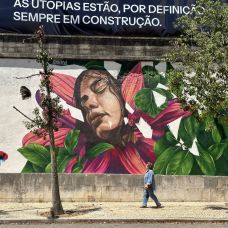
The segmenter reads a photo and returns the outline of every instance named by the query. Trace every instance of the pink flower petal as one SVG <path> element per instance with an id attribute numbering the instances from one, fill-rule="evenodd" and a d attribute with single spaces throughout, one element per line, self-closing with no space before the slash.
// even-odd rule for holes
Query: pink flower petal
<path id="1" fill-rule="evenodd" d="M 90 161 L 87 161 L 84 166 L 83 173 L 114 173 L 127 174 L 128 172 L 127 170 L 121 162 L 118 155 L 119 153 L 124 152 L 116 148 L 114 149 L 112 149 L 108 150 Z"/>
<path id="2" fill-rule="evenodd" d="M 73 166 L 76 164 L 77 160 L 77 159 L 75 156 L 74 158 L 70 160 L 66 167 L 65 172 L 66 173 L 71 173 L 72 171 Z"/>
<path id="3" fill-rule="evenodd" d="M 137 92 L 143 88 L 144 86 L 144 79 L 141 66 L 141 63 L 138 63 L 129 73 L 124 80 L 122 84 L 122 95 L 124 100 L 133 108 L 135 108 L 134 102 L 134 98 Z"/>
<path id="4" fill-rule="evenodd" d="M 58 73 L 54 73 L 51 77 L 51 81 L 53 92 L 54 92 L 59 96 L 66 101 L 66 103 L 72 106 L 75 106 L 74 95 L 74 88 L 76 79 L 74 77 L 67 75 Z"/>
<path id="5" fill-rule="evenodd" d="M 25 135 L 22 141 L 23 146 L 27 145 L 31 143 L 36 143 L 45 146 L 50 145 L 50 140 L 48 134 L 45 138 L 43 137 L 39 137 L 31 132 L 29 132 L 29 133 Z M 56 132 L 54 132 L 55 144 L 55 146 L 59 147 L 63 147 L 64 145 L 64 141 L 67 134 L 71 129 L 67 128 L 61 128 Z"/>
<path id="6" fill-rule="evenodd" d="M 146 169 L 146 162 L 142 159 L 140 155 L 134 146 L 135 145 L 133 145 L 129 143 L 126 147 L 124 151 L 124 152 L 118 154 L 120 159 L 127 171 L 131 174 L 141 174 L 145 173 Z"/>
<path id="7" fill-rule="evenodd" d="M 190 115 L 192 113 L 183 110 L 178 102 L 174 101 L 176 102 L 169 103 L 168 107 L 159 113 L 159 115 L 154 118 L 151 118 L 149 122 L 148 123 L 155 129 L 159 128 L 164 127 L 171 122 L 179 118 L 180 117 L 185 117 Z"/>

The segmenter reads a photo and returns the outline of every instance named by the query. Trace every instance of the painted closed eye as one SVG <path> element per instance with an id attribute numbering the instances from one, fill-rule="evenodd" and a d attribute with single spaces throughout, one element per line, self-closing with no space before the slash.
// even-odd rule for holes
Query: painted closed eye
<path id="1" fill-rule="evenodd" d="M 106 79 L 98 79 L 100 80 L 96 80 L 91 86 L 91 89 L 94 93 L 99 94 L 103 93 L 107 87 L 108 85 L 108 80 Z"/>
<path id="2" fill-rule="evenodd" d="M 87 95 L 83 95 L 85 96 L 82 96 L 80 100 L 81 100 L 81 105 L 83 108 L 85 103 L 88 99 L 88 96 Z"/>

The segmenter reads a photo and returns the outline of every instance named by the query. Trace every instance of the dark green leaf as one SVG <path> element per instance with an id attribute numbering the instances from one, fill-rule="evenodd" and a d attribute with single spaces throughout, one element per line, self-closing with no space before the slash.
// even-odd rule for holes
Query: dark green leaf
<path id="1" fill-rule="evenodd" d="M 107 150 L 114 148 L 111 144 L 105 143 L 100 143 L 98 144 L 93 147 L 88 149 L 86 153 L 86 156 L 91 159 L 101 154 Z"/>
<path id="2" fill-rule="evenodd" d="M 174 69 L 174 68 L 170 62 L 167 62 L 166 68 L 166 72 Z"/>
<path id="3" fill-rule="evenodd" d="M 48 150 L 43 146 L 38 144 L 28 144 L 30 145 L 26 145 L 26 146 L 19 149 L 18 150 L 27 160 L 36 165 L 42 168 L 45 168 L 48 163 L 50 163 L 50 154 Z"/>
<path id="4" fill-rule="evenodd" d="M 193 164 L 193 157 L 191 153 L 187 151 L 185 151 L 180 148 L 181 149 L 177 150 L 175 154 L 168 164 L 166 171 L 166 174 L 171 175 L 188 175 L 191 171 Z"/>
<path id="5" fill-rule="evenodd" d="M 87 69 L 103 70 L 105 70 L 104 65 L 104 61 L 102 60 L 90 60 L 92 61 L 84 60 L 79 60 L 75 61 L 75 60 L 72 61 L 68 60 L 67 63 L 70 64 L 74 64 L 83 66 Z"/>
<path id="6" fill-rule="evenodd" d="M 203 174 L 196 160 L 197 159 L 194 159 L 193 164 L 192 171 L 191 169 L 190 175 L 203 175 Z"/>
<path id="7" fill-rule="evenodd" d="M 194 138 L 195 138 L 199 128 L 199 124 L 195 117 L 191 116 L 190 117 L 184 118 L 181 120 L 179 128 L 178 135 L 183 141 L 186 146 L 190 148 L 192 145 Z"/>
<path id="8" fill-rule="evenodd" d="M 205 148 L 209 148 L 212 144 L 213 146 L 214 142 L 212 136 L 211 131 L 206 131 L 202 130 L 198 132 L 197 137 L 197 141 Z"/>
<path id="9" fill-rule="evenodd" d="M 86 64 L 85 65 L 86 68 L 89 69 L 101 70 L 105 70 L 104 65 L 104 61 L 102 60 L 92 60 L 94 61 L 90 61 Z"/>
<path id="10" fill-rule="evenodd" d="M 115 61 L 120 64 L 121 64 L 120 73 L 119 71 L 119 76 L 122 78 L 128 74 L 133 68 L 137 63 L 138 65 L 138 61 Z"/>
<path id="11" fill-rule="evenodd" d="M 139 109 L 143 112 L 145 112 L 149 114 L 150 116 L 154 117 L 160 113 L 166 106 L 167 108 L 167 100 L 161 107 L 157 107 L 155 100 L 154 93 L 153 95 L 153 90 L 146 88 L 147 89 L 143 89 L 138 92 L 135 97 L 135 103 L 138 109 Z M 156 88 L 154 90 L 162 95 L 167 95 L 166 91 L 162 89 Z"/>
<path id="12" fill-rule="evenodd" d="M 29 161 L 27 161 L 24 167 L 21 172 L 22 173 L 35 173 L 35 171 L 33 167 L 33 164 Z"/>
<path id="13" fill-rule="evenodd" d="M 228 142 L 225 142 L 226 145 L 224 149 L 223 153 L 224 159 L 225 157 L 228 162 Z"/>
<path id="14" fill-rule="evenodd" d="M 219 121 L 219 123 L 223 130 L 225 137 L 228 138 L 228 123 L 227 119 L 223 117 L 224 118 L 220 118 Z M 228 115 L 227 113 L 226 117 Z"/>
<path id="15" fill-rule="evenodd" d="M 142 70 L 144 75 L 144 77 L 145 87 L 150 88 L 152 89 L 156 87 L 160 81 L 160 76 L 159 72 L 154 68 L 156 67 L 150 66 L 144 66 Z"/>
<path id="16" fill-rule="evenodd" d="M 228 176 L 228 160 L 223 156 L 222 156 L 217 160 L 215 162 L 216 170 L 216 172 L 217 170 L 216 175 L 223 176 Z"/>
<path id="17" fill-rule="evenodd" d="M 160 157 L 158 156 L 169 147 L 176 145 L 177 142 L 171 132 L 168 131 L 164 136 L 157 141 L 156 142 L 155 147 L 155 151 L 156 157 Z"/>
<path id="18" fill-rule="evenodd" d="M 33 166 L 33 170 L 34 168 L 35 173 L 44 173 L 44 169 L 34 164 L 32 164 Z"/>
<path id="19" fill-rule="evenodd" d="M 208 150 L 214 160 L 218 160 L 222 155 L 224 151 L 228 144 L 222 143 L 218 144 L 215 144 L 211 146 L 210 146 Z"/>
<path id="20" fill-rule="evenodd" d="M 75 148 L 78 142 L 78 140 L 80 132 L 79 130 L 71 130 L 67 135 L 64 142 L 65 147 L 69 154 L 73 154 Z"/>
<path id="21" fill-rule="evenodd" d="M 212 130 L 212 137 L 215 143 L 220 143 L 221 141 L 221 137 L 220 132 L 219 132 L 217 127 L 215 125 Z"/>
<path id="22" fill-rule="evenodd" d="M 173 146 L 175 147 L 170 147 L 168 148 L 162 153 L 157 158 L 154 165 L 154 172 L 157 174 L 166 174 L 166 170 L 167 166 L 174 156 L 176 152 L 179 148 L 180 147 Z"/>
<path id="23" fill-rule="evenodd" d="M 216 169 L 214 161 L 209 152 L 207 151 L 197 142 L 198 152 L 199 150 L 199 156 L 195 156 L 195 158 L 199 166 L 203 173 L 203 174 L 208 175 L 215 175 L 216 171 Z"/>
<path id="24" fill-rule="evenodd" d="M 143 89 L 137 93 L 135 97 L 135 103 L 138 109 L 139 109 L 143 112 L 145 112 L 149 114 L 150 116 L 155 117 L 159 112 L 159 110 L 156 105 L 155 101 L 154 96 L 151 89 Z"/>

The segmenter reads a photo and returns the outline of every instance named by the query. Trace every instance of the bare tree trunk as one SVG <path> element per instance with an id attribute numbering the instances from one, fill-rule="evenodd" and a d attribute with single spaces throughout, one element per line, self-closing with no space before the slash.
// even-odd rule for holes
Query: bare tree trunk
<path id="1" fill-rule="evenodd" d="M 51 172 L 51 176 L 52 196 L 52 208 L 54 215 L 58 215 L 64 213 L 60 197 L 59 184 L 58 176 L 57 163 L 55 148 L 54 130 L 53 113 L 52 103 L 51 96 L 50 74 L 50 72 L 48 68 L 49 63 L 48 62 L 48 57 L 45 52 L 43 41 L 44 40 L 40 39 L 40 46 L 43 60 L 42 63 L 44 74 L 45 85 L 47 94 L 46 97 L 48 104 L 48 131 L 50 139 L 50 144 L 51 164 L 52 167 Z"/>
<path id="2" fill-rule="evenodd" d="M 56 153 L 54 147 L 54 137 L 53 130 L 49 128 L 50 144 L 51 164 L 52 166 L 51 178 L 52 192 L 52 206 L 54 214 L 55 215 L 63 214 L 64 213 L 60 197 L 59 184 L 57 166 Z"/>

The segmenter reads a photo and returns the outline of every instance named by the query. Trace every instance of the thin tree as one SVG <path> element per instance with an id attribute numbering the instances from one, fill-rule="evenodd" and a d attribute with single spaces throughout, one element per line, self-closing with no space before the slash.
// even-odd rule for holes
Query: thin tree
<path id="1" fill-rule="evenodd" d="M 227 4 L 220 0 L 197 0 L 196 5 L 191 14 L 180 17 L 176 24 L 181 33 L 181 35 L 172 43 L 173 47 L 167 56 L 167 60 L 171 62 L 181 62 L 180 67 L 170 70 L 168 77 L 168 84 L 170 89 L 178 98 L 186 109 L 188 109 L 202 119 L 210 117 L 222 123 L 228 123 L 228 8 Z"/>
<path id="2" fill-rule="evenodd" d="M 61 114 L 63 109 L 60 104 L 60 100 L 58 96 L 54 96 L 52 92 L 52 87 L 50 78 L 52 74 L 53 69 L 49 65 L 50 60 L 49 55 L 45 48 L 45 36 L 44 31 L 42 25 L 36 32 L 34 37 L 37 41 L 39 47 L 36 60 L 42 65 L 42 70 L 39 74 L 41 78 L 40 88 L 41 104 L 42 112 L 36 107 L 33 112 L 34 116 L 34 119 L 29 118 L 23 113 L 14 107 L 18 111 L 23 115 L 30 120 L 24 122 L 26 127 L 30 130 L 36 135 L 40 137 L 49 137 L 50 143 L 51 167 L 51 174 L 52 196 L 52 207 L 51 212 L 53 216 L 64 213 L 60 197 L 57 164 L 57 155 L 55 149 L 55 143 L 54 132 L 58 130 L 58 118 Z"/>

